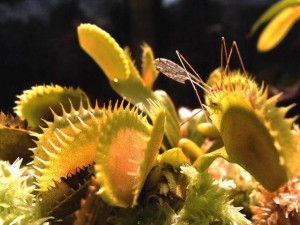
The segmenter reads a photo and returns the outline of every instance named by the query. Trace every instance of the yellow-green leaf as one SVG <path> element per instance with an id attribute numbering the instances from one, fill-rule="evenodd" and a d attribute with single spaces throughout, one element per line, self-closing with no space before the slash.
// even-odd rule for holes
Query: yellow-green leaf
<path id="1" fill-rule="evenodd" d="M 270 50 L 279 44 L 281 40 L 285 37 L 295 22 L 299 19 L 300 15 L 300 6 L 294 6 L 285 9 L 279 13 L 278 14 L 266 27 L 263 31 L 259 38 L 257 46 L 257 49 L 262 52 L 265 52 Z"/>
<path id="2" fill-rule="evenodd" d="M 190 160 L 187 157 L 183 152 L 181 148 L 176 147 L 166 151 L 158 156 L 158 161 L 162 164 L 166 164 L 170 165 L 174 168 L 179 169 L 180 167 L 181 166 L 187 163 L 190 164 Z"/>
<path id="3" fill-rule="evenodd" d="M 228 161 L 230 160 L 224 147 L 220 147 L 222 148 L 216 150 L 202 155 L 197 158 L 193 164 L 193 165 L 198 171 L 202 172 L 206 170 L 214 161 L 214 160 L 218 158 L 222 158 Z"/>
<path id="4" fill-rule="evenodd" d="M 201 149 L 196 143 L 189 139 L 185 138 L 181 138 L 178 143 L 178 145 L 188 157 L 194 161 L 197 158 L 203 154 L 203 153 Z"/>
<path id="5" fill-rule="evenodd" d="M 142 57 L 142 77 L 145 84 L 149 89 L 151 89 L 158 75 L 158 72 L 153 62 L 154 60 L 154 55 L 152 50 L 150 46 L 146 44 L 143 44 L 142 48 L 143 52 Z"/>
<path id="6" fill-rule="evenodd" d="M 199 123 L 197 127 L 198 131 L 204 135 L 211 138 L 220 138 L 220 134 L 216 127 L 211 123 L 207 122 L 203 122 L 205 123 Z"/>
<path id="7" fill-rule="evenodd" d="M 147 108 L 149 107 L 149 103 L 146 99 L 151 99 L 155 100 L 155 97 L 151 89 L 146 88 L 140 75 L 135 65 L 133 60 L 131 58 L 130 53 L 128 49 L 124 49 L 126 50 L 124 52 L 129 66 L 130 74 L 127 80 L 110 80 L 110 84 L 111 86 L 119 95 L 135 104 L 143 104 L 143 106 Z"/>
<path id="8" fill-rule="evenodd" d="M 300 1 L 298 0 L 281 0 L 283 1 L 279 1 L 273 5 L 263 13 L 259 19 L 255 22 L 251 29 L 250 34 L 253 35 L 258 28 L 263 24 L 272 19 L 274 16 L 285 8 L 298 4 L 300 4 Z"/>
<path id="9" fill-rule="evenodd" d="M 172 101 L 166 92 L 162 90 L 157 90 L 153 93 L 158 101 L 165 107 L 167 116 L 166 121 L 166 127 L 165 134 L 171 147 L 173 147 L 177 146 L 180 136 L 180 124 L 178 116 L 176 112 L 175 107 Z"/>
<path id="10" fill-rule="evenodd" d="M 81 24 L 78 28 L 78 33 L 79 43 L 82 48 L 89 54 L 105 73 L 109 80 L 125 80 L 129 77 L 130 71 L 128 63 L 125 54 L 123 50 L 113 38 L 105 31 L 95 25 L 89 24 Z"/>

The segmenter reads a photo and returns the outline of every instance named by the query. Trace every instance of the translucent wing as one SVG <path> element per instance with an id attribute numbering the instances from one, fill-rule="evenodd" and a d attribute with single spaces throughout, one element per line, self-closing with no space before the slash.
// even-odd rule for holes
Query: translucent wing
<path id="1" fill-rule="evenodd" d="M 185 83 L 185 81 L 190 79 L 189 76 L 192 77 L 194 76 L 188 72 L 183 68 L 175 63 L 167 59 L 163 58 L 158 58 L 154 60 L 154 64 L 155 64 L 157 69 L 162 73 L 168 77 L 180 83 Z"/>

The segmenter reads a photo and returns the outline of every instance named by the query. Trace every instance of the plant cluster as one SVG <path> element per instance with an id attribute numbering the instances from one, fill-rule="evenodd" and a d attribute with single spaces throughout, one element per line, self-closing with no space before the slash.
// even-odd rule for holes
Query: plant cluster
<path id="1" fill-rule="evenodd" d="M 289 216 L 298 217 L 298 200 L 285 202 L 291 196 L 298 199 L 297 177 L 300 167 L 300 129 L 295 123 L 296 118 L 285 118 L 287 111 L 293 106 L 281 107 L 276 106 L 279 95 L 268 98 L 267 87 L 263 85 L 259 86 L 252 78 L 238 71 L 224 71 L 220 68 L 214 71 L 206 83 L 199 83 L 205 91 L 205 109 L 192 116 L 181 127 L 183 111 L 178 114 L 168 94 L 162 90 L 152 90 L 160 69 L 164 74 L 171 74 L 174 64 L 162 64 L 163 60 L 154 58 L 151 48 L 144 43 L 143 48 L 141 72 L 137 69 L 128 49 L 122 49 L 110 35 L 99 27 L 89 24 L 83 24 L 78 27 L 79 44 L 95 61 L 104 72 L 112 88 L 124 99 L 119 103 L 110 103 L 101 107 L 91 102 L 85 92 L 80 89 L 69 88 L 56 85 L 41 85 L 25 91 L 19 96 L 14 109 L 17 117 L 0 113 L 0 180 L 0 224 L 40 224 L 61 221 L 78 225 L 90 224 L 250 224 L 251 216 L 256 224 L 269 224 L 269 221 L 278 222 L 282 216 L 288 220 Z M 177 65 L 177 81 L 190 80 L 196 84 L 188 75 L 187 71 Z M 272 207 L 272 213 L 262 214 L 267 206 Z M 265 196 L 263 202 L 259 202 L 258 196 Z M 284 193 L 285 197 L 280 198 L 276 193 Z"/>

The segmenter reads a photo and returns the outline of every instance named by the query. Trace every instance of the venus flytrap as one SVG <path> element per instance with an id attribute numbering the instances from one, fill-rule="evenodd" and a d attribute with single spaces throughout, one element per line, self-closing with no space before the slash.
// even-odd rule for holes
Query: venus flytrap
<path id="1" fill-rule="evenodd" d="M 156 91 L 151 91 L 152 84 L 157 76 L 157 71 L 153 63 L 153 53 L 146 44 L 142 46 L 143 53 L 142 64 L 142 76 L 137 69 L 133 60 L 130 55 L 128 47 L 123 50 L 111 36 L 100 28 L 95 25 L 87 24 L 81 24 L 78 29 L 79 44 L 96 62 L 103 70 L 108 79 L 113 89 L 121 96 L 134 104 L 142 106 L 148 111 L 151 106 L 147 99 L 157 100 L 164 104 L 166 108 L 167 117 L 166 118 L 166 136 L 168 141 L 167 146 L 175 147 L 177 145 L 179 138 L 179 120 L 174 105 L 166 93 L 162 90 Z M 168 147 L 162 146 L 166 149 Z"/>
<path id="2" fill-rule="evenodd" d="M 65 179 L 64 177 L 61 182 L 54 182 L 54 186 L 52 186 L 46 191 L 37 191 L 36 198 L 37 200 L 35 206 L 36 210 L 40 211 L 42 216 L 45 217 L 51 216 L 54 219 L 50 221 L 62 219 L 68 215 L 72 214 L 76 210 L 80 207 L 80 203 L 83 198 L 85 198 L 91 182 L 91 177 L 93 174 L 93 168 L 89 167 L 82 170 L 77 170 L 76 175 L 70 176 L 70 175 Z M 74 180 L 75 186 L 70 180 Z"/>
<path id="3" fill-rule="evenodd" d="M 31 149 L 34 154 L 33 166 L 37 171 L 36 175 L 38 184 L 40 191 L 46 191 L 52 187 L 55 187 L 55 182 L 61 182 L 61 178 L 66 178 L 71 175 L 75 175 L 79 169 L 92 165 L 95 157 L 98 144 L 97 138 L 99 135 L 99 121 L 102 116 L 102 110 L 97 106 L 93 109 L 89 104 L 86 109 L 81 103 L 78 109 L 75 109 L 71 102 L 70 111 L 66 111 L 62 105 L 62 115 L 58 115 L 53 111 L 54 120 L 51 122 L 45 121 L 48 127 L 42 127 L 43 134 L 33 134 L 38 140 L 36 143 L 36 147 Z"/>
<path id="4" fill-rule="evenodd" d="M 15 110 L 18 115 L 29 122 L 29 130 L 21 130 L 27 139 L 31 134 L 33 141 L 29 153 L 33 153 L 32 160 L 29 166 L 32 170 L 36 187 L 30 206 L 38 213 L 37 217 L 30 215 L 29 221 L 34 221 L 38 216 L 43 223 L 50 216 L 60 219 L 66 218 L 76 210 L 74 223 L 78 225 L 103 223 L 114 224 L 220 224 L 251 224 L 239 211 L 241 207 L 233 207 L 229 194 L 235 186 L 232 181 L 213 180 L 206 170 L 216 158 L 222 158 L 242 166 L 256 178 L 263 186 L 272 191 L 282 185 L 299 170 L 299 130 L 294 124 L 295 119 L 284 119 L 289 107 L 276 107 L 278 96 L 267 98 L 267 90 L 264 86 L 260 87 L 251 78 L 237 71 L 214 71 L 205 85 L 202 81 L 198 84 L 206 90 L 205 99 L 206 103 L 202 111 L 181 124 L 172 101 L 163 90 L 151 90 L 158 75 L 151 47 L 142 45 L 142 71 L 138 71 L 128 49 L 123 50 L 109 34 L 96 26 L 89 24 L 83 24 L 78 27 L 79 44 L 96 62 L 102 68 L 112 87 L 124 99 L 119 103 L 109 103 L 106 107 L 92 106 L 84 92 L 79 89 L 65 88 L 56 85 L 36 86 L 20 95 Z M 174 64 L 181 74 L 174 79 L 182 83 L 190 78 L 195 85 L 201 78 L 192 75 L 186 76 L 186 70 Z M 14 130 L 16 127 L 8 125 L 6 121 L 13 121 L 0 114 L 0 131 Z M 15 144 L 14 148 L 0 143 L 0 148 L 13 149 L 21 145 Z M 14 219 L 21 220 L 24 216 L 18 211 Z M 29 190 L 25 184 L 20 189 Z M 11 137 L 18 136 L 14 132 Z M 11 222 L 11 218 L 4 221 Z"/>
<path id="5" fill-rule="evenodd" d="M 221 136 L 230 161 L 238 163 L 254 176 L 264 187 L 270 191 L 274 191 L 285 183 L 296 174 L 300 167 L 300 163 L 298 159 L 300 152 L 299 146 L 300 134 L 297 130 L 293 128 L 293 124 L 296 118 L 287 119 L 285 118 L 287 111 L 293 106 L 285 107 L 276 107 L 279 95 L 271 98 L 267 98 L 267 90 L 264 86 L 260 87 L 251 79 L 237 71 L 233 71 L 219 79 L 221 80 L 215 83 L 216 87 L 207 96 L 207 110 L 213 123 L 219 131 Z"/>
<path id="6" fill-rule="evenodd" d="M 197 77 L 191 74 L 184 69 L 172 62 L 166 59 L 156 59 L 155 62 L 159 70 L 167 76 L 178 82 L 183 83 L 188 80 L 192 83 L 193 87 L 198 86 L 205 91 L 205 98 L 206 104 L 204 106 L 208 114 L 209 119 L 213 125 L 199 124 L 199 130 L 204 132 L 203 134 L 210 135 L 216 137 L 220 136 L 225 147 L 218 150 L 199 157 L 194 164 L 200 171 L 205 170 L 215 158 L 221 157 L 230 161 L 238 164 L 244 168 L 262 184 L 268 191 L 274 191 L 285 183 L 299 171 L 300 167 L 300 162 L 298 159 L 300 153 L 299 144 L 299 130 L 292 128 L 296 118 L 285 119 L 287 111 L 294 105 L 286 107 L 277 107 L 276 105 L 279 95 L 271 98 L 267 98 L 267 90 L 264 86 L 260 87 L 247 75 L 238 71 L 227 71 L 228 65 L 233 48 L 237 45 L 233 43 L 229 56 L 226 55 L 227 64 L 224 71 L 218 69 L 213 72 L 205 84 L 199 76 Z M 226 54 L 226 47 L 224 42 L 223 47 Z"/>
<path id="7" fill-rule="evenodd" d="M 47 127 L 43 128 L 43 134 L 34 134 L 38 138 L 37 147 L 32 149 L 34 156 L 33 166 L 36 171 L 36 177 L 37 183 L 41 192 L 47 192 L 47 190 L 56 187 L 56 183 L 60 183 L 64 177 L 66 179 L 70 176 L 74 176 L 79 170 L 96 163 L 95 168 L 96 180 L 100 185 L 99 193 L 106 202 L 115 206 L 125 207 L 135 205 L 138 196 L 147 175 L 155 163 L 158 152 L 164 131 L 165 118 L 164 109 L 154 102 L 148 104 L 154 105 L 150 108 L 154 111 L 149 112 L 153 125 L 148 124 L 146 117 L 138 112 L 137 108 L 130 108 L 129 104 L 124 108 L 123 101 L 119 107 L 117 103 L 113 108 L 110 104 L 107 109 L 100 109 L 97 105 L 94 109 L 89 105 L 86 110 L 81 103 L 79 109 L 75 109 L 72 105 L 69 113 L 63 108 L 63 114 L 60 116 L 55 113 L 53 122 L 46 122 Z M 121 187 L 118 185 L 121 179 L 123 182 Z"/>
<path id="8" fill-rule="evenodd" d="M 34 174 L 39 191 L 38 198 L 40 202 L 36 207 L 41 210 L 44 216 L 54 215 L 57 219 L 70 212 L 65 205 L 70 204 L 78 207 L 78 201 L 82 196 L 88 184 L 88 180 L 74 190 L 64 183 L 71 177 L 76 177 L 79 172 L 96 163 L 95 167 L 96 181 L 102 186 L 98 192 L 103 199 L 109 204 L 116 206 L 126 207 L 135 205 L 143 184 L 148 174 L 155 163 L 164 132 L 165 120 L 165 112 L 161 105 L 153 101 L 149 101 L 150 108 L 147 112 L 152 121 L 152 125 L 148 123 L 146 115 L 141 113 L 138 108 L 129 106 L 123 107 L 124 101 L 119 107 L 117 103 L 113 108 L 111 104 L 106 108 L 93 107 L 80 96 L 79 105 L 75 102 L 77 106 L 73 106 L 72 100 L 68 98 L 68 103 L 60 104 L 59 99 L 67 98 L 70 89 L 66 88 L 56 94 L 56 90 L 61 90 L 59 86 L 38 86 L 18 97 L 24 101 L 18 101 L 17 109 L 31 108 L 33 114 L 28 113 L 23 117 L 39 116 L 40 111 L 48 115 L 46 100 L 50 98 L 58 98 L 48 110 L 52 115 L 52 121 L 43 120 L 45 126 L 41 127 L 42 133 L 31 133 L 35 137 L 36 147 L 31 148 L 34 155 L 31 165 L 35 170 Z M 119 191 L 117 183 L 121 180 L 129 182 Z M 37 107 L 29 107 L 33 99 Z"/>
<path id="9" fill-rule="evenodd" d="M 125 49 L 124 53 L 125 53 L 130 70 L 129 76 L 127 78 L 127 73 L 120 79 L 112 79 L 114 71 L 105 69 L 104 71 L 108 78 L 113 89 L 125 98 L 138 105 L 142 103 L 145 108 L 140 108 L 148 111 L 154 107 L 148 104 L 147 99 L 158 100 L 166 107 L 166 127 L 165 134 L 169 142 L 165 145 L 161 148 L 167 151 L 160 156 L 158 163 L 171 165 L 178 167 L 178 165 L 190 161 L 185 157 L 183 157 L 182 152 L 179 147 L 172 150 L 167 150 L 167 146 L 177 146 L 180 138 L 176 132 L 179 132 L 179 122 L 172 103 L 167 95 L 163 92 L 153 92 L 150 88 L 151 86 L 146 79 L 142 79 L 142 77 L 136 68 L 133 61 L 130 56 L 128 49 Z M 120 49 L 115 47 L 114 39 L 107 35 L 104 35 L 101 29 L 93 25 L 87 24 L 83 24 L 78 28 L 78 32 L 80 44 L 83 49 L 90 54 L 101 67 L 101 55 L 103 55 L 105 51 L 111 51 L 106 55 L 110 56 L 114 50 L 115 54 L 119 56 L 118 60 L 123 63 L 123 53 L 120 53 Z M 111 48 L 103 48 L 96 46 L 104 52 L 99 52 L 98 56 L 94 55 L 94 50 L 90 47 L 101 43 L 88 43 L 82 40 L 87 40 L 91 32 L 92 32 L 94 36 L 103 36 L 98 38 L 103 42 L 105 39 L 111 46 Z M 110 195 L 105 188 L 100 189 L 99 195 L 103 194 L 104 199 L 112 205 L 118 205 L 113 196 L 117 196 L 113 192 L 113 188 L 109 189 Z M 107 169 L 111 166 L 106 167 L 108 163 L 104 161 L 111 161 L 102 156 L 103 160 L 102 163 L 98 163 L 100 170 Z M 134 198 L 134 194 L 131 199 L 122 198 L 126 205 L 132 204 Z M 107 180 L 105 176 L 99 176 L 99 181 L 103 181 Z M 181 158 L 179 161 L 174 159 L 174 153 Z M 202 144 L 205 138 L 202 139 L 198 137 L 196 139 Z M 153 75 L 149 77 L 154 80 L 157 75 Z M 168 194 L 168 189 L 164 189 L 163 193 Z M 192 140 L 187 139 L 188 142 L 193 143 Z M 106 197 L 107 193 L 112 197 Z M 111 188 L 112 181 L 109 181 Z M 111 60 L 116 60 L 116 58 L 111 58 Z M 114 125 L 110 125 L 109 127 L 114 127 Z M 92 38 L 92 42 L 96 40 Z M 155 73 L 154 69 L 151 73 Z M 150 185 L 148 181 L 146 185 Z M 126 189 L 125 192 L 130 190 Z M 106 47 L 106 44 L 102 45 Z M 115 64 L 119 66 L 119 63 Z M 107 153 L 107 150 L 103 151 Z"/>
<path id="10" fill-rule="evenodd" d="M 119 108 L 115 106 L 113 109 L 111 105 L 108 108 L 103 110 L 103 118 L 100 122 L 100 132 L 98 139 L 97 154 L 95 160 L 95 169 L 96 181 L 101 187 L 98 192 L 105 202 L 113 206 L 128 207 L 137 205 L 137 199 L 148 174 L 154 165 L 156 160 L 164 132 L 165 118 L 165 113 L 163 108 L 155 102 L 151 102 L 152 106 L 152 110 L 149 114 L 153 123 L 151 126 L 147 121 L 146 116 L 138 112 L 138 108 L 132 108 L 128 105 L 123 109 L 123 102 Z"/>
<path id="11" fill-rule="evenodd" d="M 160 103 L 142 98 L 146 106 L 145 110 L 151 120 L 151 125 L 146 117 L 137 107 L 124 106 L 124 101 L 119 107 L 117 103 L 113 108 L 111 104 L 106 108 L 91 107 L 84 92 L 70 88 L 63 88 L 57 85 L 36 86 L 20 95 L 15 110 L 18 115 L 29 122 L 31 130 L 40 125 L 41 133 L 31 132 L 35 139 L 36 146 L 31 148 L 34 155 L 31 165 L 35 172 L 36 182 L 39 192 L 38 196 L 39 202 L 36 206 L 44 216 L 53 215 L 58 219 L 70 211 L 64 208 L 68 204 L 78 205 L 76 201 L 88 184 L 88 180 L 74 190 L 65 183 L 71 178 L 76 177 L 79 172 L 95 163 L 96 183 L 100 184 L 98 193 L 109 205 L 125 207 L 137 205 L 137 199 L 148 174 L 155 164 L 165 129 L 165 112 Z M 144 55 L 143 70 L 144 76 L 150 87 L 158 73 L 153 65 L 148 63 L 153 61 L 153 54 L 148 46 L 144 45 Z M 131 58 L 129 62 L 121 63 L 120 76 L 126 75 L 127 63 L 133 72 L 138 75 Z M 145 93 L 150 93 L 150 97 L 155 96 L 153 92 L 146 88 L 137 75 L 132 82 L 139 84 Z M 99 63 L 105 68 L 112 58 L 106 56 L 107 61 Z M 120 179 L 127 183 L 122 189 L 118 189 Z M 118 46 L 115 42 L 108 42 L 106 38 L 104 44 Z M 114 82 L 119 81 L 121 77 L 113 77 Z M 163 94 L 159 93 L 160 97 L 166 99 Z M 111 72 L 108 64 L 107 71 Z M 115 56 L 115 51 L 110 55 Z M 117 168 L 115 163 L 120 164 Z"/>
<path id="12" fill-rule="evenodd" d="M 51 121 L 53 119 L 53 115 L 50 110 L 50 106 L 56 113 L 62 113 L 60 103 L 68 110 L 70 109 L 69 101 L 71 100 L 74 106 L 78 107 L 81 102 L 86 106 L 88 102 L 88 98 L 86 94 L 79 88 L 75 89 L 71 87 L 70 88 L 62 87 L 58 85 L 38 85 L 33 87 L 29 90 L 25 90 L 22 94 L 17 96 L 16 106 L 14 108 L 15 113 L 23 120 L 27 121 L 29 127 L 33 130 L 38 130 L 39 126 L 44 125 L 42 119 Z"/>

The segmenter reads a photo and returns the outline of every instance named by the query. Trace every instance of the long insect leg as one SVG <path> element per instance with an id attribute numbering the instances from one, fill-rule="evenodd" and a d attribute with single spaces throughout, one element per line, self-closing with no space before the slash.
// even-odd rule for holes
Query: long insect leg
<path id="1" fill-rule="evenodd" d="M 188 62 L 179 52 L 179 51 L 176 50 L 176 53 L 183 67 L 186 72 L 187 76 L 188 76 L 194 90 L 196 94 L 198 100 L 200 104 L 200 106 L 204 113 L 206 120 L 209 121 L 208 117 L 204 108 L 203 105 L 202 101 L 196 88 L 187 70 L 186 69 L 185 65 L 184 65 L 183 61 L 191 68 L 194 73 L 199 79 L 199 80 L 202 84 L 203 85 L 205 86 L 206 85 L 203 81 L 199 75 Z"/>
<path id="2" fill-rule="evenodd" d="M 224 37 L 221 37 L 220 50 L 220 65 L 222 72 L 222 77 L 223 75 L 224 69 L 223 64 L 224 58 L 223 60 L 223 55 L 225 52 L 225 61 L 227 66 L 228 54 L 226 46 L 226 42 Z"/>
<path id="3" fill-rule="evenodd" d="M 247 76 L 247 73 L 241 56 L 237 43 L 234 41 L 233 41 L 228 55 L 227 56 L 226 43 L 224 37 L 221 38 L 223 48 L 224 48 L 226 59 L 226 65 L 224 69 L 225 73 L 227 73 L 229 69 L 229 65 L 231 57 L 233 53 L 233 50 L 235 50 L 239 59 L 240 64 L 242 68 L 244 74 Z M 222 63 L 221 62 L 221 67 L 222 67 Z M 221 52 L 221 56 L 222 58 L 222 54 Z M 223 60 L 220 61 L 222 62 Z M 222 50 L 221 51 L 222 53 Z"/>

